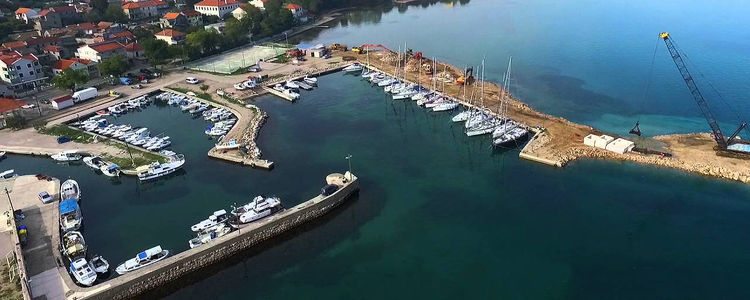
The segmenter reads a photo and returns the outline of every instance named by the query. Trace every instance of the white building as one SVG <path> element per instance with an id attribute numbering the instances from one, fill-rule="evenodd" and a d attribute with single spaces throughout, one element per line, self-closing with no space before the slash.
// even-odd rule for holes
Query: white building
<path id="1" fill-rule="evenodd" d="M 632 150 L 636 145 L 631 141 L 620 138 L 615 139 L 615 138 L 610 136 L 604 135 L 599 136 L 590 134 L 584 138 L 584 144 L 588 146 L 604 149 L 616 153 L 623 154 Z"/>
<path id="2" fill-rule="evenodd" d="M 253 0 L 249 2 L 249 4 L 254 6 L 261 10 L 265 10 L 265 8 L 264 4 L 270 0 Z"/>
<path id="3" fill-rule="evenodd" d="M 30 8 L 20 7 L 15 12 L 15 18 L 19 20 L 23 20 L 25 22 L 24 23 L 28 24 L 31 20 L 39 17 L 39 12 L 34 9 Z"/>
<path id="4" fill-rule="evenodd" d="M 246 16 L 247 14 L 245 10 L 241 7 L 238 7 L 231 12 L 232 15 L 235 19 L 240 20 Z"/>
<path id="5" fill-rule="evenodd" d="M 0 56 L 0 79 L 8 85 L 11 90 L 26 90 L 35 88 L 42 80 L 46 79 L 42 71 L 42 67 L 39 63 L 37 57 L 32 54 L 25 55 L 21 55 L 17 53 L 11 53 Z"/>
<path id="6" fill-rule="evenodd" d="M 99 44 L 86 45 L 78 48 L 76 53 L 76 57 L 93 61 L 100 62 L 104 59 L 119 54 L 127 58 L 127 53 L 124 46 L 118 42 L 114 41 L 108 41 L 110 42 L 97 43 Z"/>
<path id="7" fill-rule="evenodd" d="M 73 99 L 71 95 L 67 95 L 65 96 L 59 97 L 51 100 L 50 102 L 53 108 L 57 110 L 60 110 L 74 105 L 74 103 Z"/>
<path id="8" fill-rule="evenodd" d="M 231 12 L 239 7 L 239 3 L 235 0 L 205 0 L 194 4 L 194 9 L 204 15 L 212 15 L 217 16 L 220 18 L 224 18 L 225 15 L 233 13 Z"/>

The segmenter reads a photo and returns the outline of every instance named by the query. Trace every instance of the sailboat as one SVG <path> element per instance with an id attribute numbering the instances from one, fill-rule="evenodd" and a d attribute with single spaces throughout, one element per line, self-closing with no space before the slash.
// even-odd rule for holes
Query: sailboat
<path id="1" fill-rule="evenodd" d="M 493 146 L 497 147 L 509 144 L 515 142 L 524 137 L 528 134 L 528 130 L 524 128 L 519 124 L 507 118 L 507 114 L 510 89 L 510 80 L 512 57 L 509 59 L 508 68 L 504 80 L 504 96 L 501 102 L 499 111 L 507 120 L 503 125 L 498 127 L 493 133 Z"/>

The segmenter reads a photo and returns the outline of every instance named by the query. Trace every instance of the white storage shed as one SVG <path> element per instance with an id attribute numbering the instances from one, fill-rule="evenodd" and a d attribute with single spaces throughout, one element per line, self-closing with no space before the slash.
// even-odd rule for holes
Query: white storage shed
<path id="1" fill-rule="evenodd" d="M 595 143 L 595 147 L 603 149 L 606 149 L 606 146 L 610 143 L 615 140 L 615 138 L 610 136 L 605 135 L 601 135 L 596 141 Z"/>
<path id="2" fill-rule="evenodd" d="M 620 138 L 619 138 L 606 145 L 606 150 L 608 150 L 616 153 L 623 154 L 630 151 L 634 148 L 634 142 Z"/>
<path id="3" fill-rule="evenodd" d="M 71 95 L 68 95 L 60 97 L 51 100 L 50 102 L 52 107 L 57 110 L 60 110 L 74 105 L 74 101 Z"/>

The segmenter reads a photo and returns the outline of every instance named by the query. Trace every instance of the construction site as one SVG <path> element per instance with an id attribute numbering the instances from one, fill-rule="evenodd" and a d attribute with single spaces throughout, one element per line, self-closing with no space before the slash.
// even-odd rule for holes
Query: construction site
<path id="1" fill-rule="evenodd" d="M 402 52 L 391 50 L 381 45 L 369 44 L 349 48 L 345 45 L 334 44 L 329 47 L 334 55 L 343 57 L 343 61 L 356 61 L 367 67 L 399 76 L 401 80 L 426 85 L 437 83 L 442 93 L 460 101 L 464 107 L 479 106 L 496 114 L 502 114 L 527 126 L 533 133 L 528 142 L 520 151 L 518 157 L 558 167 L 562 167 L 580 158 L 611 159 L 668 167 L 709 176 L 750 183 L 750 169 L 748 165 L 750 141 L 741 140 L 738 135 L 746 127 L 744 122 L 728 137 L 722 132 L 706 101 L 699 90 L 667 32 L 659 35 L 664 41 L 677 68 L 689 89 L 694 101 L 707 121 L 711 132 L 642 137 L 638 122 L 630 132 L 631 136 L 621 136 L 600 131 L 595 128 L 537 111 L 494 83 L 480 81 L 470 68 L 463 70 L 447 63 L 428 58 L 427 54 L 409 49 Z M 610 151 L 603 147 L 595 147 L 584 144 L 584 139 L 588 136 L 605 137 L 634 143 L 627 151 Z M 507 101 L 506 111 L 499 111 L 500 101 Z M 483 95 L 468 96 L 479 91 L 478 85 L 482 85 Z M 480 104 L 477 99 L 483 99 Z"/>

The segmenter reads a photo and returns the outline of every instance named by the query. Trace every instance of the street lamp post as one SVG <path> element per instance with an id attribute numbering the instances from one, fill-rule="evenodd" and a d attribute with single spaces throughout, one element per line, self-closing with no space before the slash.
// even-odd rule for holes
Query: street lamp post
<path id="1" fill-rule="evenodd" d="M 285 42 L 288 46 L 289 43 L 288 42 L 288 33 L 286 32 L 284 32 L 285 38 Z"/>
<path id="2" fill-rule="evenodd" d="M 350 154 L 348 154 L 345 158 L 348 162 L 349 172 L 351 177 L 352 172 L 351 161 L 352 155 Z"/>

